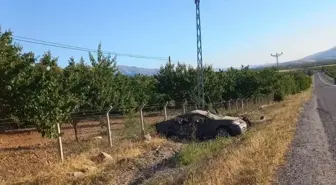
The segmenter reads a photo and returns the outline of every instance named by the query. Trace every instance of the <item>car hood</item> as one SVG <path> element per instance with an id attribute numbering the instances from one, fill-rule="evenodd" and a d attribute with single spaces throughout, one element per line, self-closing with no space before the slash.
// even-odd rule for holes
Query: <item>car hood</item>
<path id="1" fill-rule="evenodd" d="M 237 117 L 226 116 L 222 116 L 214 120 L 228 120 L 235 121 L 233 120 L 237 120 L 241 119 Z"/>

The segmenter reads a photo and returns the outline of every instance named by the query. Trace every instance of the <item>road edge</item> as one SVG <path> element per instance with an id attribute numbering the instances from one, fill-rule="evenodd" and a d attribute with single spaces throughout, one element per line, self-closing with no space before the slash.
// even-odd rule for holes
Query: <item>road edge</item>
<path id="1" fill-rule="evenodd" d="M 304 104 L 303 111 L 297 124 L 295 134 L 285 158 L 286 160 L 285 164 L 278 169 L 277 176 L 278 181 L 274 184 L 311 184 L 309 185 L 318 184 L 336 184 L 335 174 L 335 165 L 333 160 L 333 156 L 329 149 L 329 144 L 327 135 L 323 124 L 317 109 L 318 105 L 317 97 L 315 91 L 315 80 L 313 80 L 313 90 L 312 98 Z"/>
<path id="2" fill-rule="evenodd" d="M 327 85 L 331 86 L 336 87 L 336 85 L 332 84 L 328 82 L 327 83 L 327 79 L 326 81 L 323 77 L 321 77 L 320 73 L 317 73 L 317 75 L 322 82 Z M 315 86 L 314 85 L 314 87 L 315 87 Z"/>

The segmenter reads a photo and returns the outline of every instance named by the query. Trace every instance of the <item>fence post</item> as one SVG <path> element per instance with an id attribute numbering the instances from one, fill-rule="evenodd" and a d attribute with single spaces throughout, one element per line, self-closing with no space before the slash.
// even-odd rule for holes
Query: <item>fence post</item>
<path id="1" fill-rule="evenodd" d="M 260 97 L 259 95 L 257 99 L 258 101 L 258 109 L 260 106 Z"/>
<path id="2" fill-rule="evenodd" d="M 253 100 L 254 104 L 253 102 L 254 106 L 254 108 L 255 110 L 258 106 L 258 100 L 256 95 L 253 99 L 254 101 Z"/>
<path id="3" fill-rule="evenodd" d="M 227 108 L 226 103 L 226 102 L 224 99 L 223 102 L 219 104 L 219 108 L 220 112 L 219 110 L 220 114 L 224 114 L 224 111 L 228 110 L 225 108 Z"/>
<path id="4" fill-rule="evenodd" d="M 62 163 L 64 160 L 63 150 L 62 143 L 62 138 L 61 134 L 60 125 L 61 124 L 57 123 L 57 127 L 58 141 L 58 147 L 59 155 Z"/>
<path id="5" fill-rule="evenodd" d="M 168 102 L 166 102 L 164 106 L 164 111 L 165 121 L 168 120 L 167 112 L 167 108 Z"/>
<path id="6" fill-rule="evenodd" d="M 239 99 L 240 98 L 236 99 L 235 105 L 236 103 L 236 110 L 238 114 L 239 108 L 238 103 Z"/>
<path id="7" fill-rule="evenodd" d="M 145 105 L 144 103 L 143 103 L 140 108 L 140 113 L 141 127 L 141 131 L 142 135 L 145 135 L 144 121 L 143 114 L 143 109 Z"/>
<path id="8" fill-rule="evenodd" d="M 186 100 L 183 104 L 183 112 L 185 115 L 186 111 L 186 108 L 187 102 Z"/>
<path id="9" fill-rule="evenodd" d="M 110 106 L 110 108 L 106 113 L 107 120 L 108 132 L 108 136 L 109 146 L 112 147 L 112 138 L 111 129 L 109 117 L 109 114 L 112 109 L 112 106 Z"/>
<path id="10" fill-rule="evenodd" d="M 231 98 L 228 102 L 229 110 L 229 114 L 231 114 L 231 100 L 232 100 Z"/>
<path id="11" fill-rule="evenodd" d="M 246 98 L 245 104 L 246 103 L 245 107 L 246 111 L 249 111 L 249 99 L 251 98 Z"/>

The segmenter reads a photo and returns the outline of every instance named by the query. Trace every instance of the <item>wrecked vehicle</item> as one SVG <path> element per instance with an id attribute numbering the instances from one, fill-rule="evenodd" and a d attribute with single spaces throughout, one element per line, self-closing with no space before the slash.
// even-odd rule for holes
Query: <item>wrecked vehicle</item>
<path id="1" fill-rule="evenodd" d="M 187 138 L 187 139 L 194 138 L 200 139 L 209 138 L 222 137 L 235 136 L 244 133 L 247 129 L 248 123 L 239 117 L 221 116 L 212 113 L 208 111 L 200 110 L 193 110 L 185 114 L 179 115 L 172 119 L 156 123 L 156 129 L 157 133 L 161 135 L 166 137 L 170 137 Z"/>

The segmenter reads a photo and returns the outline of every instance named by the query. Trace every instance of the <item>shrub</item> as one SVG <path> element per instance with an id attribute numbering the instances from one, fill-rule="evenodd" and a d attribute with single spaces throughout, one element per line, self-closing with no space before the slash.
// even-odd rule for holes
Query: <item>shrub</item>
<path id="1" fill-rule="evenodd" d="M 274 101 L 283 101 L 285 97 L 285 93 L 281 90 L 277 90 L 274 94 Z"/>

